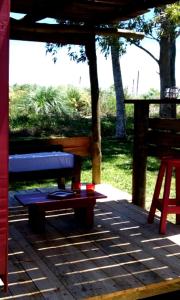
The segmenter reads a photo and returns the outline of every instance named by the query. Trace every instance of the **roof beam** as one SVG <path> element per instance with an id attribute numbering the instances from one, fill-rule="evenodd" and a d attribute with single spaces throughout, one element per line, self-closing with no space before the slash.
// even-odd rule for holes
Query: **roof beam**
<path id="1" fill-rule="evenodd" d="M 94 28 L 85 26 L 74 26 L 70 25 L 50 24 L 44 24 L 36 23 L 33 25 L 28 24 L 28 25 L 18 21 L 11 19 L 10 36 L 11 39 L 27 40 L 36 41 L 46 42 L 61 43 L 74 44 L 86 44 L 87 36 L 91 34 L 95 35 L 108 36 L 112 36 L 128 38 L 140 39 L 144 38 L 144 33 L 140 32 L 136 32 L 128 30 L 112 28 L 102 28 L 98 27 Z"/>
<path id="2" fill-rule="evenodd" d="M 24 21 L 31 23 L 32 20 L 37 20 L 48 17 L 58 19 L 64 21 L 78 22 L 82 22 L 92 24 L 112 24 L 135 17 L 143 13 L 147 12 L 149 8 L 151 8 L 167 4 L 176 2 L 176 0 L 116 0 L 100 1 L 78 0 L 63 0 L 59 1 L 55 0 L 11 0 L 11 12 L 24 13 L 28 15 L 24 17 Z"/>

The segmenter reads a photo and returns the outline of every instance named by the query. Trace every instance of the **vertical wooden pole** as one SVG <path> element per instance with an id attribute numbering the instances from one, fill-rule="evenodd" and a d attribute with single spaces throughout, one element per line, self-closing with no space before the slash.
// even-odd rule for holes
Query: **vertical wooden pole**
<path id="1" fill-rule="evenodd" d="M 140 101 L 136 103 L 135 102 L 134 111 L 134 138 L 133 161 L 133 173 L 132 194 L 133 192 L 132 200 L 133 204 L 135 204 L 144 208 L 145 206 L 146 181 L 146 173 L 147 159 L 147 155 L 146 136 L 148 127 L 149 105 L 148 103 L 143 103 Z"/>
<path id="2" fill-rule="evenodd" d="M 97 60 L 96 53 L 95 40 L 95 36 L 91 34 L 88 38 L 88 42 L 86 45 L 86 52 L 89 62 L 89 69 L 91 88 L 91 95 L 92 117 L 92 170 L 92 181 L 96 184 L 100 183 L 101 181 L 101 135 L 100 116 L 99 95 L 98 75 L 97 72 Z"/>
<path id="3" fill-rule="evenodd" d="M 177 166 L 176 171 L 176 206 L 180 207 L 180 184 L 179 186 L 180 178 L 180 170 Z M 180 214 L 176 214 L 176 224 L 180 225 Z"/>
<path id="4" fill-rule="evenodd" d="M 9 83 L 8 79 L 9 75 L 9 24 L 10 4 L 10 0 L 1 0 L 0 3 L 0 72 L 1 76 L 0 81 L 0 157 L 1 161 L 0 174 L 0 277 L 4 284 L 4 289 L 7 290 L 7 263 L 8 243 L 7 245 L 8 237 L 8 131 L 9 133 L 8 124 L 8 98 L 9 100 L 8 91 Z"/>

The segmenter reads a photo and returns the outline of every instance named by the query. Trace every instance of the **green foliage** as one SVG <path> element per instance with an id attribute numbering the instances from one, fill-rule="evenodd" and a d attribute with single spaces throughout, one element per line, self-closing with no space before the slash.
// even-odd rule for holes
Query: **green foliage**
<path id="1" fill-rule="evenodd" d="M 123 38 L 119 38 L 112 36 L 98 36 L 96 39 L 97 44 L 99 49 L 100 49 L 101 53 L 103 53 L 106 59 L 110 54 L 111 52 L 111 45 L 112 45 L 117 48 L 118 51 L 120 56 L 126 53 L 127 44 L 125 39 Z M 123 27 L 123 23 L 121 21 L 121 23 L 114 26 L 114 27 L 121 28 Z"/>
<path id="2" fill-rule="evenodd" d="M 177 25 L 180 26 L 180 2 L 175 3 L 170 5 L 167 5 L 165 12 L 166 11 L 167 18 L 168 17 L 171 21 L 172 22 Z"/>
<path id="3" fill-rule="evenodd" d="M 78 88 L 71 86 L 67 89 L 67 98 L 71 107 L 74 111 L 76 113 L 83 116 L 86 116 L 90 114 L 90 96 L 89 91 L 85 90 L 80 91 Z"/>
<path id="4" fill-rule="evenodd" d="M 100 99 L 100 103 L 101 113 L 103 116 L 106 115 L 113 115 L 113 117 L 116 113 L 116 101 L 114 88 L 112 85 L 109 89 L 105 90 L 100 90 L 100 95 L 99 93 Z"/>
<path id="5" fill-rule="evenodd" d="M 104 116 L 115 116 L 116 114 L 116 99 L 114 85 L 112 85 L 112 86 L 105 90 L 100 90 L 100 95 L 99 93 L 100 101 L 100 105 L 101 115 Z M 128 93 L 128 91 L 125 87 L 124 91 L 124 95 L 125 99 L 130 99 L 131 97 Z"/>
<path id="6" fill-rule="evenodd" d="M 12 128 L 16 128 L 20 126 L 22 126 L 28 122 L 29 118 L 29 116 L 27 106 L 29 102 L 29 99 L 34 92 L 37 88 L 36 84 L 32 86 L 30 85 L 19 85 L 15 84 L 14 86 L 10 88 L 10 112 L 9 110 L 10 126 Z"/>
<path id="7" fill-rule="evenodd" d="M 160 98 L 160 94 L 159 91 L 153 88 L 152 87 L 149 91 L 141 96 L 142 99 L 159 99 Z"/>
<path id="8" fill-rule="evenodd" d="M 160 8 L 156 8 L 152 10 L 150 12 L 143 15 L 130 20 L 127 23 L 127 27 L 134 30 L 139 31 L 143 31 L 145 34 L 147 38 L 153 39 L 157 41 L 159 41 L 162 34 L 170 33 L 175 27 L 177 30 L 177 35 L 179 30 L 178 30 L 180 22 L 180 4 L 178 3 L 174 3 L 176 4 L 167 5 Z M 131 40 L 131 42 L 135 44 L 139 44 L 141 42 L 139 41 L 135 41 Z"/>
<path id="9" fill-rule="evenodd" d="M 66 46 L 67 52 L 68 57 L 69 55 L 70 60 L 75 61 L 78 63 L 83 62 L 87 62 L 86 52 L 85 50 L 85 46 L 79 45 L 81 46 L 70 45 L 66 45 L 58 43 L 47 43 L 46 46 L 46 53 L 50 53 L 52 56 L 53 61 L 55 64 L 58 58 L 58 52 L 60 49 L 61 48 Z"/>
<path id="10" fill-rule="evenodd" d="M 55 87 L 42 87 L 34 85 L 15 85 L 10 88 L 10 128 L 11 134 L 18 134 L 19 131 L 24 135 L 33 135 L 37 136 L 56 135 L 64 136 L 79 135 L 87 135 L 91 134 L 91 106 L 90 91 L 87 89 L 81 89 L 71 86 L 53 88 Z M 102 130 L 102 136 L 115 136 L 116 110 L 116 104 L 114 87 L 112 86 L 106 90 L 100 90 L 101 132 Z M 126 107 L 126 120 L 127 132 L 132 132 L 133 126 L 133 105 L 129 104 Z M 155 98 L 158 93 L 156 90 L 152 89 L 147 93 L 141 97 L 146 99 Z M 126 89 L 125 92 L 125 99 L 131 98 Z"/>
<path id="11" fill-rule="evenodd" d="M 40 135 L 49 134 L 60 134 L 60 129 L 64 120 L 66 123 L 73 117 L 74 119 L 78 117 L 85 116 L 90 114 L 90 95 L 88 90 L 81 91 L 76 88 L 72 87 L 60 87 L 56 88 L 52 87 L 46 87 L 23 85 L 14 85 L 10 90 L 10 127 L 11 131 L 16 130 L 22 130 L 28 134 Z"/>
<path id="12" fill-rule="evenodd" d="M 54 88 L 50 87 L 49 88 L 34 86 L 20 86 L 14 85 L 10 91 L 10 124 L 11 132 L 23 130 L 25 134 L 36 135 L 43 136 L 41 135 L 53 134 L 64 135 L 68 136 L 73 134 L 76 135 L 82 134 L 83 135 L 89 134 L 91 129 L 91 116 L 90 91 L 86 89 L 81 90 L 76 87 L 71 86 Z M 116 104 L 114 88 L 113 86 L 108 89 L 100 91 L 100 109 L 101 113 L 102 135 L 105 136 L 114 136 L 115 132 L 116 112 Z M 126 125 L 128 131 L 132 131 L 133 105 L 129 104 L 126 107 Z M 150 89 L 147 94 L 142 95 L 141 98 L 148 99 L 157 98 L 158 93 L 155 89 Z M 127 100 L 130 97 L 125 89 L 125 96 Z M 72 125 L 69 132 L 70 123 Z"/>

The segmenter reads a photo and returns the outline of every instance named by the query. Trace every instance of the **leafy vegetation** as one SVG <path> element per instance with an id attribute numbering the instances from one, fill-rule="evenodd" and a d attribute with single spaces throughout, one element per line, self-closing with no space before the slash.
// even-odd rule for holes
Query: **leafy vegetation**
<path id="1" fill-rule="evenodd" d="M 11 135 L 35 136 L 60 135 L 58 136 L 81 135 L 85 135 L 90 134 L 91 124 L 91 104 L 90 91 L 87 89 L 79 89 L 76 87 L 71 86 L 63 87 L 65 86 L 55 87 L 41 87 L 34 85 L 13 85 L 10 90 L 10 131 Z M 114 124 L 116 112 L 116 102 L 114 88 L 112 87 L 106 90 L 100 90 L 100 100 L 102 124 L 102 134 L 106 136 L 114 136 L 115 132 Z M 128 106 L 128 116 L 132 114 L 132 107 Z M 126 89 L 125 92 L 125 99 L 131 98 Z M 70 125 L 71 130 L 68 129 Z"/>

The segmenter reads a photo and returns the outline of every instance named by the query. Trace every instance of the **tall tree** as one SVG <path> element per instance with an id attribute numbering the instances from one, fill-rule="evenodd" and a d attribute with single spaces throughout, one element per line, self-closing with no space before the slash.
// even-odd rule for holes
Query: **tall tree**
<path id="1" fill-rule="evenodd" d="M 124 94 L 123 84 L 122 79 L 121 68 L 120 64 L 119 47 L 115 47 L 117 46 L 114 44 L 112 44 L 111 47 L 111 53 L 112 65 L 114 81 L 115 92 L 116 94 L 116 137 L 122 139 L 126 137 L 126 130 L 125 113 Z"/>
<path id="2" fill-rule="evenodd" d="M 117 139 L 118 138 L 122 139 L 126 138 L 126 119 L 125 112 L 124 97 L 124 93 L 122 77 L 120 61 L 120 57 L 126 52 L 126 44 L 124 39 L 115 37 L 98 37 L 98 44 L 100 48 L 102 53 L 106 56 L 111 55 L 114 84 L 116 99 L 116 131 L 115 135 Z M 122 23 L 120 25 L 122 28 Z"/>
<path id="3" fill-rule="evenodd" d="M 142 46 L 140 42 L 136 41 L 130 41 L 135 45 L 146 52 L 148 54 L 156 61 L 159 67 L 160 81 L 160 95 L 161 99 L 165 99 L 165 92 L 166 88 L 174 87 L 176 86 L 175 71 L 176 47 L 176 39 L 179 35 L 180 15 L 180 4 L 179 2 L 159 8 L 154 9 L 148 16 L 147 14 L 136 18 L 130 21 L 127 26 L 131 28 L 145 32 L 147 38 L 153 39 L 159 43 L 159 58 L 154 56 L 154 54 L 148 49 Z M 160 106 L 160 117 L 176 117 L 176 110 L 174 105 L 170 104 L 164 104 Z"/>

